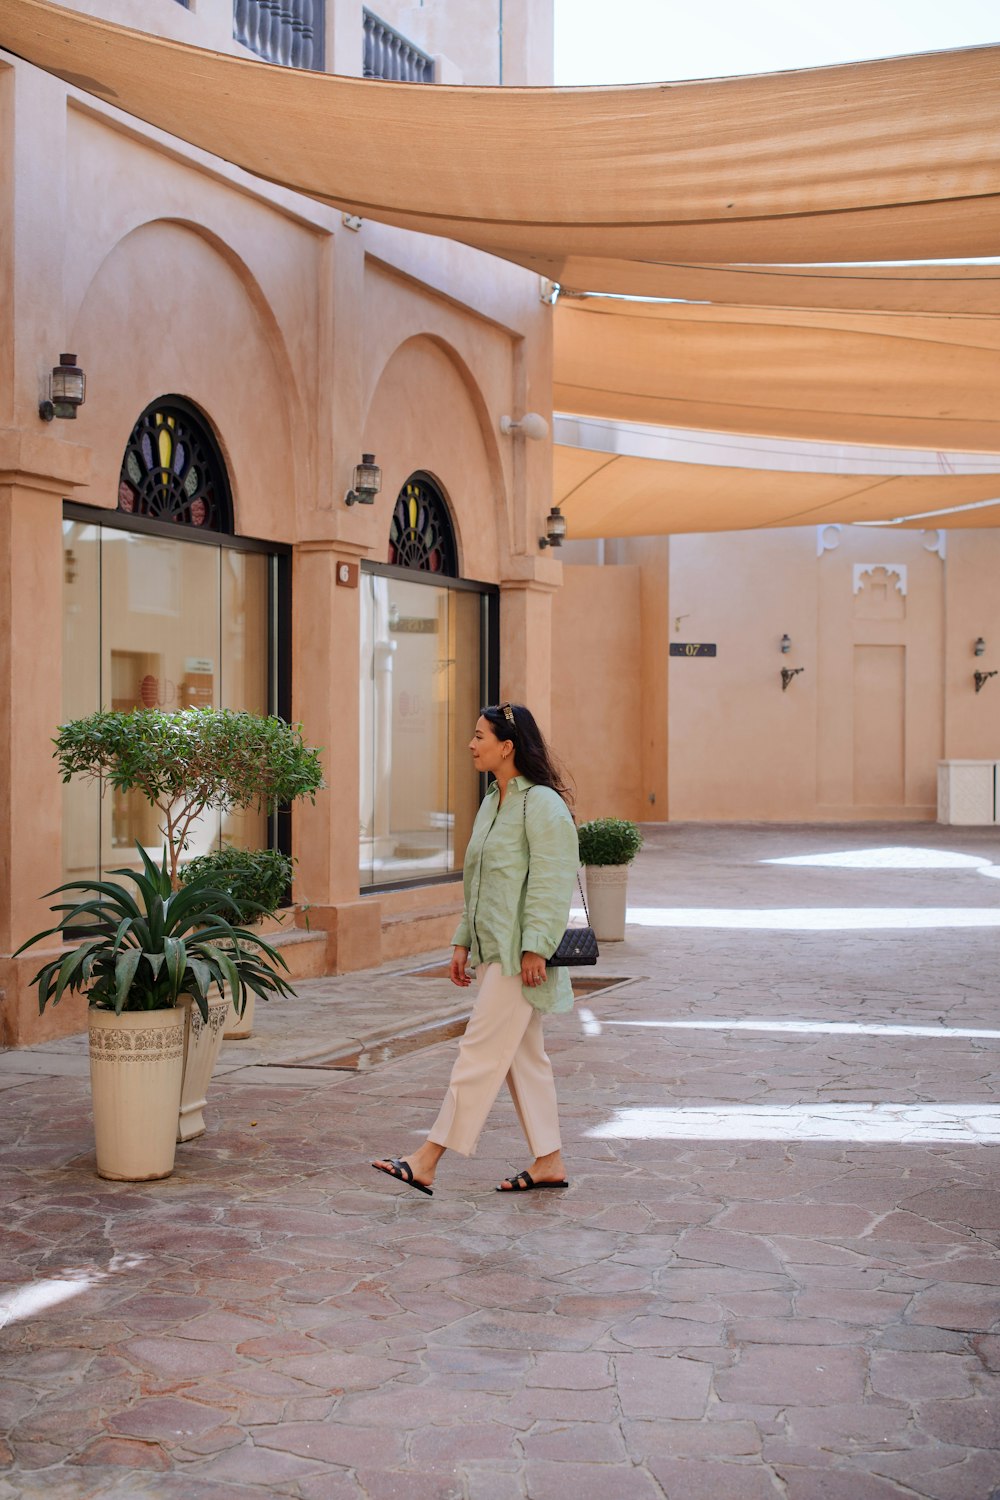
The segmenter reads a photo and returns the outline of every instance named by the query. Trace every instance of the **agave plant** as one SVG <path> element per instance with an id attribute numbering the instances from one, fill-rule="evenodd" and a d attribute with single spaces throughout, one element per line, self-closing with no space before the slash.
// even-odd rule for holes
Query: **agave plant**
<path id="1" fill-rule="evenodd" d="M 90 1005 L 117 1012 L 165 1009 L 177 1005 L 182 994 L 191 995 L 207 1023 L 210 987 L 228 983 L 237 1009 L 242 1012 L 248 990 L 265 999 L 272 993 L 294 993 L 275 967 L 288 968 L 280 954 L 263 939 L 228 920 L 240 916 L 240 908 L 209 874 L 193 877 L 180 891 L 173 891 L 166 855 L 159 869 L 139 845 L 144 873 L 119 868 L 109 873 L 132 882 L 134 892 L 115 880 L 67 882 L 47 895 L 77 892 L 83 899 L 53 905 L 51 911 L 64 914 L 56 925 L 24 942 L 18 953 L 45 939 L 57 936 L 75 943 L 70 952 L 47 961 L 31 981 L 38 986 L 40 1014 L 48 1003 L 57 1004 L 65 992 L 87 991 Z"/>

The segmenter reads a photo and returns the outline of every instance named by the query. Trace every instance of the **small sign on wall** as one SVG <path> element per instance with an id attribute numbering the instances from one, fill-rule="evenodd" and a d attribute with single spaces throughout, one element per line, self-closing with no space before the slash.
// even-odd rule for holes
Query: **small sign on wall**
<path id="1" fill-rule="evenodd" d="M 717 645 L 713 643 L 690 643 L 670 642 L 669 647 L 669 657 L 717 657 Z"/>

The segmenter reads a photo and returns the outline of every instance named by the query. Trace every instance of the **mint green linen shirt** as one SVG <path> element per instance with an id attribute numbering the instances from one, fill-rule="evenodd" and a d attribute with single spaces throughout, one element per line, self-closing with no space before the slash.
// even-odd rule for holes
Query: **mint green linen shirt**
<path id="1" fill-rule="evenodd" d="M 464 911 L 452 945 L 468 948 L 471 967 L 499 962 L 505 976 L 519 975 L 523 952 L 535 952 L 547 958 L 558 946 L 567 924 L 579 859 L 577 830 L 563 798 L 550 787 L 538 786 L 522 775 L 511 778 L 501 806 L 498 785 L 493 781 L 481 804 L 471 834 L 464 862 Z M 545 983 L 534 987 L 522 986 L 524 997 L 540 1012 L 568 1011 L 574 1002 L 568 969 L 561 967 L 547 968 Z"/>

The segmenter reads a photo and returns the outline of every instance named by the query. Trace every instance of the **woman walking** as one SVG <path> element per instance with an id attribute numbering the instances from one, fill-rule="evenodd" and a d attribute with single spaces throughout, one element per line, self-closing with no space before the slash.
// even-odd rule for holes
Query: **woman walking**
<path id="1" fill-rule="evenodd" d="M 493 778 L 476 818 L 464 861 L 464 914 L 454 937 L 450 978 L 459 988 L 471 985 L 473 968 L 480 987 L 440 1112 L 424 1143 L 407 1157 L 376 1160 L 373 1167 L 428 1195 L 438 1164 L 447 1148 L 470 1156 L 504 1078 L 534 1159 L 530 1167 L 505 1180 L 497 1191 L 568 1187 L 562 1156 L 555 1085 L 542 1034 L 542 1013 L 569 1010 L 574 997 L 565 967 L 547 968 L 547 956 L 553 954 L 566 928 L 579 857 L 577 833 L 567 803 L 568 794 L 532 714 L 525 706 L 508 703 L 482 709 L 470 747 L 475 767 Z"/>

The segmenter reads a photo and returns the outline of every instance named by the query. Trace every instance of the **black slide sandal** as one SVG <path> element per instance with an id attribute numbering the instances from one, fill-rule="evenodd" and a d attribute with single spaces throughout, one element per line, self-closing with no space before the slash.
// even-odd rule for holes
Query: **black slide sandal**
<path id="1" fill-rule="evenodd" d="M 503 1180 L 511 1185 L 509 1187 L 499 1186 L 494 1190 L 502 1193 L 517 1192 L 539 1189 L 563 1189 L 569 1186 L 568 1180 L 535 1182 L 528 1171 L 524 1170 L 512 1177 Z"/>
<path id="2" fill-rule="evenodd" d="M 433 1196 L 432 1188 L 416 1180 L 409 1165 L 405 1160 L 389 1158 L 390 1166 L 382 1166 L 375 1162 L 370 1163 L 375 1169 L 429 1196 Z"/>

